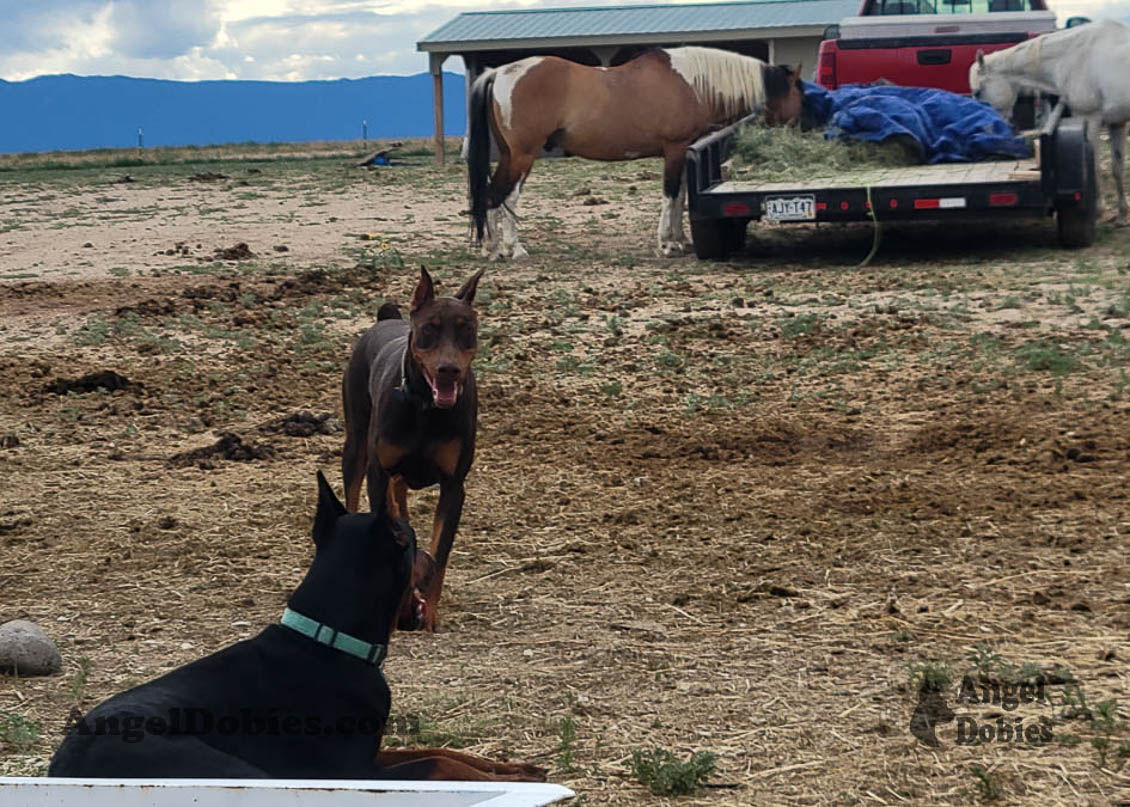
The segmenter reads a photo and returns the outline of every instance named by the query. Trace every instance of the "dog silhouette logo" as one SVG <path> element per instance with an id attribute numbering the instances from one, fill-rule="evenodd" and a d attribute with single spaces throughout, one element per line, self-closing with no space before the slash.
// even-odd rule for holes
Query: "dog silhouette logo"
<path id="1" fill-rule="evenodd" d="M 949 707 L 941 691 L 923 684 L 920 688 L 918 702 L 911 717 L 910 726 L 911 733 L 926 746 L 937 749 L 940 745 L 934 730 L 938 724 L 950 722 L 955 719 L 955 714 Z"/>

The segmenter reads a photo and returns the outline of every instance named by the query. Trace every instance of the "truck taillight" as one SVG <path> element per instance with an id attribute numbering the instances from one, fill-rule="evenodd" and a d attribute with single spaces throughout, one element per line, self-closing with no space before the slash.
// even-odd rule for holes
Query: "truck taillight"
<path id="1" fill-rule="evenodd" d="M 828 89 L 837 89 L 836 64 L 836 55 L 834 51 L 829 50 L 820 54 L 819 62 L 818 83 Z"/>

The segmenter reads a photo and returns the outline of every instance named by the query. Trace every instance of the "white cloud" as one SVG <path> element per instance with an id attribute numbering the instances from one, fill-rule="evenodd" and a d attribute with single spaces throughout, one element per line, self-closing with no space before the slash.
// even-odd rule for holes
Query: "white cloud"
<path id="1" fill-rule="evenodd" d="M 354 78 L 382 73 L 409 74 L 427 71 L 427 56 L 416 51 L 415 42 L 462 11 L 647 2 L 656 0 L 421 0 L 0 0 L 0 79 L 20 80 L 43 74 L 70 72 L 85 75 L 112 74 L 190 80 L 233 78 L 279 80 Z M 1130 18 L 1130 0 L 1049 0 L 1062 23 L 1070 16 Z M 461 70 L 460 59 L 447 60 L 446 70 Z"/>

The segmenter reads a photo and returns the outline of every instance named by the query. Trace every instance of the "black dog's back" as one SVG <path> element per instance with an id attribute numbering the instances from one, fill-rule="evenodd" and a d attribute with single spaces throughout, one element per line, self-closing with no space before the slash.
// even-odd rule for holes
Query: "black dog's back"
<path id="1" fill-rule="evenodd" d="M 392 319 L 402 319 L 401 313 L 397 305 L 391 302 L 385 302 L 379 307 L 377 314 L 377 322 Z"/>
<path id="2" fill-rule="evenodd" d="M 315 553 L 309 571 L 289 598 L 283 624 L 271 625 L 254 638 L 237 643 L 108 700 L 74 723 L 49 765 L 50 776 L 102 778 L 247 778 L 379 778 L 377 756 L 390 707 L 390 692 L 379 667 L 396 615 L 409 591 L 416 548 L 414 536 L 406 525 L 392 525 L 384 515 L 349 515 L 320 473 L 319 496 L 313 531 Z"/>
<path id="3" fill-rule="evenodd" d="M 73 777 L 296 778 L 368 778 L 374 775 L 382 728 L 390 708 L 390 692 L 382 675 L 373 667 L 279 625 L 272 625 L 253 639 L 243 641 L 104 702 L 75 724 L 51 761 L 48 775 Z"/>

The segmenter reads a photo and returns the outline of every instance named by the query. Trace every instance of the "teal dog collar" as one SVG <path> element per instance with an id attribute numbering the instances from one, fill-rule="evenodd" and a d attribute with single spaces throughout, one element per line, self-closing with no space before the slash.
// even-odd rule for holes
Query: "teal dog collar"
<path id="1" fill-rule="evenodd" d="M 317 642 L 353 656 L 379 668 L 382 666 L 387 653 L 386 645 L 369 643 L 298 613 L 288 607 L 284 611 L 281 624 Z"/>

